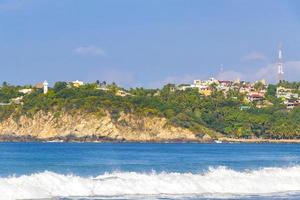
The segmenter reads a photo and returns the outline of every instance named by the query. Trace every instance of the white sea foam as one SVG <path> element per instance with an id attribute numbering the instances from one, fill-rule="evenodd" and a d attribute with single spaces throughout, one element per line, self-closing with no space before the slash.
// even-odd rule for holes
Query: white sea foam
<path id="1" fill-rule="evenodd" d="M 81 196 L 109 196 L 132 195 L 158 195 L 162 194 L 167 195 L 205 195 L 210 194 L 222 196 L 226 194 L 239 195 L 263 194 L 300 191 L 300 166 L 296 166 L 285 168 L 266 168 L 250 171 L 236 171 L 224 167 L 212 168 L 204 173 L 192 174 L 194 173 L 154 173 L 119 172 L 109 173 L 89 178 L 72 175 L 63 175 L 47 171 L 40 173 L 15 177 L 0 178 L 0 199 L 5 200 L 60 197 Z"/>

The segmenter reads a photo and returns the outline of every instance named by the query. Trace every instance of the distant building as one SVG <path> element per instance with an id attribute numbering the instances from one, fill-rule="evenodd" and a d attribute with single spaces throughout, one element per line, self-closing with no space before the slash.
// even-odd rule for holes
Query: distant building
<path id="1" fill-rule="evenodd" d="M 195 86 L 199 86 L 203 85 L 203 81 L 199 80 L 194 80 L 194 84 Z"/>
<path id="2" fill-rule="evenodd" d="M 265 80 L 266 79 L 262 79 L 257 81 L 256 81 L 252 83 L 252 87 L 253 86 L 258 83 L 260 83 L 264 86 L 265 86 L 266 88 L 267 84 Z"/>
<path id="3" fill-rule="evenodd" d="M 264 97 L 263 94 L 261 94 L 257 92 L 251 92 L 253 93 L 249 93 L 247 97 L 247 99 L 251 102 L 258 102 L 263 101 Z"/>
<path id="4" fill-rule="evenodd" d="M 229 87 L 234 83 L 232 81 L 228 80 L 219 80 L 219 82 L 218 80 L 219 84 L 225 87 Z"/>
<path id="5" fill-rule="evenodd" d="M 42 89 L 44 94 L 47 94 L 48 92 L 48 82 L 46 80 L 42 83 L 38 83 L 33 87 L 36 89 Z M 23 90 L 25 91 L 24 88 Z"/>
<path id="6" fill-rule="evenodd" d="M 287 109 L 292 109 L 296 107 L 297 106 L 299 106 L 299 101 L 297 100 L 285 100 L 284 103 L 286 105 Z"/>
<path id="7" fill-rule="evenodd" d="M 43 89 L 44 86 L 43 83 L 38 83 L 36 84 L 35 84 L 34 88 L 39 89 Z"/>
<path id="8" fill-rule="evenodd" d="M 77 81 L 73 81 L 71 82 L 73 87 L 79 87 L 85 84 L 84 83 L 83 81 L 75 80 Z"/>
<path id="9" fill-rule="evenodd" d="M 230 89 L 234 89 L 232 87 L 233 81 L 225 80 L 219 80 L 218 83 L 219 81 L 219 86 L 218 84 L 217 89 L 224 92 L 224 94 L 228 94 L 227 93 Z"/>
<path id="10" fill-rule="evenodd" d="M 278 98 L 285 99 L 283 100 L 288 99 L 298 99 L 299 97 L 300 96 L 296 93 L 294 93 L 292 89 L 287 88 L 280 86 L 281 87 L 277 87 L 276 92 L 276 97 Z"/>
<path id="11" fill-rule="evenodd" d="M 105 91 L 108 91 L 109 90 L 107 86 L 106 82 L 102 82 L 102 83 L 97 84 L 97 89 Z"/>
<path id="12" fill-rule="evenodd" d="M 159 90 L 155 92 L 153 96 L 160 96 L 161 92 Z"/>
<path id="13" fill-rule="evenodd" d="M 177 89 L 182 91 L 186 91 L 185 90 L 193 88 L 194 87 L 190 84 L 181 84 L 177 86 Z"/>
<path id="14" fill-rule="evenodd" d="M 247 94 L 251 92 L 251 86 L 247 85 L 245 85 L 239 88 L 239 92 L 243 94 Z"/>
<path id="15" fill-rule="evenodd" d="M 96 89 L 104 91 L 108 91 L 110 89 L 106 87 L 108 86 L 105 85 L 101 85 L 96 88 Z"/>
<path id="16" fill-rule="evenodd" d="M 22 104 L 23 96 L 19 96 L 21 97 L 18 97 L 11 99 L 11 103 L 18 104 Z"/>
<path id="17" fill-rule="evenodd" d="M 48 93 L 48 82 L 45 80 L 43 83 L 43 93 L 46 94 Z"/>
<path id="18" fill-rule="evenodd" d="M 24 94 L 28 94 L 32 93 L 33 89 L 31 88 L 23 88 L 25 89 L 20 89 L 19 92 Z"/>
<path id="19" fill-rule="evenodd" d="M 204 95 L 205 96 L 210 96 L 212 94 L 212 90 L 211 90 L 207 87 L 208 88 L 203 88 L 199 90 L 199 93 Z"/>
<path id="20" fill-rule="evenodd" d="M 267 85 L 266 81 L 267 80 L 263 79 L 258 82 L 261 82 L 266 88 Z"/>
<path id="21" fill-rule="evenodd" d="M 171 86 L 170 88 L 170 92 L 175 92 L 176 88 L 175 86 Z"/>
<path id="22" fill-rule="evenodd" d="M 132 94 L 127 92 L 123 90 L 118 90 L 116 93 L 117 96 L 125 97 L 126 96 L 132 96 Z"/>
<path id="23" fill-rule="evenodd" d="M 214 78 L 211 78 L 206 81 L 205 82 L 206 85 L 208 86 L 214 84 L 219 85 L 219 81 L 218 80 Z"/>

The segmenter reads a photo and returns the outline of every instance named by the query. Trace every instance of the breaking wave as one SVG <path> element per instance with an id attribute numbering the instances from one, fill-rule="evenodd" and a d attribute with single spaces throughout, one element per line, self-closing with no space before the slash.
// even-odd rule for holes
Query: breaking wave
<path id="1" fill-rule="evenodd" d="M 295 192 L 300 192 L 300 166 L 283 168 L 265 168 L 254 170 L 236 171 L 225 167 L 211 168 L 207 171 L 202 173 L 166 173 L 168 172 L 156 173 L 116 172 L 103 174 L 96 177 L 82 177 L 74 175 L 63 175 L 47 171 L 30 175 L 25 175 L 17 177 L 12 177 L 0 178 L 0 199 L 10 200 L 19 199 L 29 199 L 78 196 L 106 196 L 147 195 L 218 195 L 261 195 L 274 193 Z"/>

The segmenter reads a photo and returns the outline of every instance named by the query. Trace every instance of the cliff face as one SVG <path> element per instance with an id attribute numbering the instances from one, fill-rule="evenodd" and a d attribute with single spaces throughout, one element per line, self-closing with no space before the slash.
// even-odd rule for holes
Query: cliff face
<path id="1" fill-rule="evenodd" d="M 72 135 L 79 138 L 85 137 L 108 138 L 112 140 L 141 141 L 173 141 L 177 140 L 190 141 L 201 141 L 211 139 L 207 135 L 203 138 L 199 138 L 196 134 L 187 129 L 172 126 L 168 124 L 166 119 L 155 117 L 139 117 L 128 114 L 122 114 L 117 121 L 112 120 L 111 116 L 107 113 L 105 116 L 99 117 L 94 114 L 79 114 L 61 113 L 58 117 L 51 113 L 38 112 L 32 117 L 25 116 L 15 119 L 12 117 L 0 122 L 0 136 L 9 135 L 14 135 L 18 137 L 25 137 L 29 136 L 38 139 L 46 140 L 50 138 L 56 138 L 65 137 L 69 135 Z"/>

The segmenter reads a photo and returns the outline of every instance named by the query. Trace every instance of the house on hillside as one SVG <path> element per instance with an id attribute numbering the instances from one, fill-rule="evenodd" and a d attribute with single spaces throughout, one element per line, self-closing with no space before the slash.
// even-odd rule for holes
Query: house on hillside
<path id="1" fill-rule="evenodd" d="M 84 83 L 83 81 L 75 80 L 77 81 L 72 81 L 71 84 L 73 87 L 79 87 L 85 84 Z"/>
<path id="2" fill-rule="evenodd" d="M 203 88 L 199 89 L 199 93 L 205 96 L 210 96 L 212 94 L 212 90 L 208 87 L 201 87 Z"/>
<path id="3" fill-rule="evenodd" d="M 239 93 L 244 94 L 249 94 L 251 91 L 251 86 L 249 85 L 243 85 L 243 86 L 239 88 Z"/>
<path id="4" fill-rule="evenodd" d="M 247 95 L 247 100 L 251 102 L 263 102 L 264 98 L 264 95 L 258 92 L 252 92 Z"/>
<path id="5" fill-rule="evenodd" d="M 132 96 L 132 94 L 127 92 L 123 90 L 119 90 L 116 92 L 116 96 L 120 96 L 123 97 L 128 96 Z"/>
<path id="6" fill-rule="evenodd" d="M 211 79 L 207 81 L 195 80 L 194 79 L 194 84 L 192 86 L 193 88 L 197 88 L 200 94 L 204 95 L 205 96 L 210 96 L 212 92 L 211 87 L 210 89 L 210 85 L 214 83 L 215 79 L 217 81 L 216 79 L 211 78 Z"/>
<path id="7" fill-rule="evenodd" d="M 221 88 L 224 87 L 222 88 L 230 87 L 233 83 L 233 81 L 227 80 L 220 80 L 218 81 Z"/>
<path id="8" fill-rule="evenodd" d="M 19 93 L 25 94 L 29 94 L 33 92 L 33 89 L 31 88 L 23 88 L 25 89 L 21 89 L 20 88 Z"/>
<path id="9" fill-rule="evenodd" d="M 286 105 L 287 109 L 292 109 L 296 107 L 297 106 L 299 106 L 299 100 L 293 100 L 289 99 L 291 100 L 285 100 L 284 103 Z"/>
<path id="10" fill-rule="evenodd" d="M 48 83 L 45 79 L 45 81 L 41 83 L 37 83 L 34 87 L 35 89 L 39 89 L 43 90 L 43 93 L 46 94 L 48 93 Z"/>
<path id="11" fill-rule="evenodd" d="M 205 84 L 208 86 L 214 84 L 219 85 L 219 81 L 217 79 L 213 78 L 209 78 L 209 79 L 205 81 Z"/>
<path id="12" fill-rule="evenodd" d="M 300 96 L 291 89 L 280 86 L 278 88 L 277 86 L 276 93 L 276 97 L 279 98 L 284 99 L 282 100 L 291 99 L 298 99 L 299 97 Z"/>
<path id="13" fill-rule="evenodd" d="M 228 80 L 219 80 L 218 83 L 219 81 L 219 85 L 217 87 L 218 90 L 221 91 L 226 95 L 229 90 L 233 88 L 232 87 L 233 82 Z"/>
<path id="14" fill-rule="evenodd" d="M 108 91 L 109 89 L 107 86 L 106 82 L 103 82 L 98 84 L 96 89 L 104 91 Z"/>
<path id="15" fill-rule="evenodd" d="M 43 89 L 44 86 L 43 83 L 38 83 L 34 85 L 34 88 L 37 89 Z"/>
<path id="16" fill-rule="evenodd" d="M 194 87 L 190 84 L 181 84 L 177 86 L 177 89 L 182 91 L 186 91 L 185 90 L 193 88 Z"/>
<path id="17" fill-rule="evenodd" d="M 23 97 L 24 96 L 19 96 L 21 97 L 17 97 L 10 100 L 12 102 L 10 103 L 19 104 L 24 104 L 22 103 Z"/>
<path id="18" fill-rule="evenodd" d="M 170 87 L 170 92 L 175 92 L 176 88 L 174 87 Z"/>

